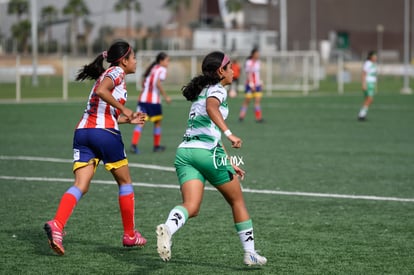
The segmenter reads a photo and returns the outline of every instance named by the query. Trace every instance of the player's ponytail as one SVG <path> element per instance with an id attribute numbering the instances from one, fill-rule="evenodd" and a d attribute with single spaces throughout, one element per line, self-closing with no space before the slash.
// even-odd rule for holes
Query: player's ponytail
<path id="1" fill-rule="evenodd" d="M 143 76 L 144 79 L 149 76 L 150 73 L 152 69 L 155 65 L 160 64 L 160 62 L 167 58 L 169 56 L 164 52 L 160 52 L 156 57 L 156 58 L 150 65 L 146 70 Z"/>
<path id="2" fill-rule="evenodd" d="M 185 98 L 189 101 L 195 101 L 198 97 L 201 92 L 206 86 L 214 85 L 222 80 L 217 71 L 222 66 L 225 70 L 230 62 L 230 60 L 224 53 L 220 52 L 212 52 L 206 56 L 203 60 L 202 65 L 202 74 L 195 77 L 186 85 L 182 87 L 182 93 Z"/>
<path id="3" fill-rule="evenodd" d="M 132 49 L 128 43 L 124 41 L 118 41 L 113 43 L 108 50 L 103 52 L 96 57 L 94 61 L 87 65 L 84 65 L 79 71 L 76 77 L 76 81 L 82 81 L 88 79 L 97 80 L 104 71 L 106 70 L 103 64 L 105 58 L 110 65 L 111 66 L 115 66 L 119 65 L 119 62 L 124 58 L 128 58 L 132 50 Z"/>

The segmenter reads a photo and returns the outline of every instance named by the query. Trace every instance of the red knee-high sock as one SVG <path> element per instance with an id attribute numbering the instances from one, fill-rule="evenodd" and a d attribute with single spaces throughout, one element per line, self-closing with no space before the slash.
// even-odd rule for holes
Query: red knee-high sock
<path id="1" fill-rule="evenodd" d="M 137 125 L 134 130 L 133 133 L 131 141 L 132 146 L 133 145 L 137 145 L 140 139 L 142 128 L 142 127 Z"/>
<path id="2" fill-rule="evenodd" d="M 124 230 L 124 234 L 126 234 L 130 236 L 134 236 L 135 222 L 134 214 L 135 208 L 135 201 L 133 189 L 132 184 L 125 184 L 120 186 L 119 191 L 119 203 L 122 220 Z"/>
<path id="3" fill-rule="evenodd" d="M 153 137 L 154 143 L 154 147 L 160 146 L 161 136 L 161 127 L 156 127 L 154 128 Z"/>
<path id="4" fill-rule="evenodd" d="M 256 120 L 261 120 L 262 118 L 262 113 L 261 108 L 260 106 L 256 106 L 255 109 L 255 116 Z"/>
<path id="5" fill-rule="evenodd" d="M 247 109 L 249 109 L 245 106 L 242 106 L 240 110 L 239 117 L 239 118 L 244 119 L 246 115 Z"/>
<path id="6" fill-rule="evenodd" d="M 57 222 L 59 226 L 60 226 L 62 230 L 65 226 L 79 200 L 82 196 L 82 193 L 77 187 L 73 186 L 71 186 L 62 197 L 57 210 L 54 218 Z"/>

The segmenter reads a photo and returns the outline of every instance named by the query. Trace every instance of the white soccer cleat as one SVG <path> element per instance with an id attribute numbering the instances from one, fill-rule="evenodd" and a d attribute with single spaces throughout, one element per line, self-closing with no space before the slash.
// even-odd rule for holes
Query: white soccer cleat
<path id="1" fill-rule="evenodd" d="M 267 259 L 264 257 L 260 255 L 255 251 L 253 252 L 245 252 L 244 257 L 244 263 L 249 266 L 256 265 L 263 265 L 267 263 Z"/>
<path id="2" fill-rule="evenodd" d="M 157 240 L 157 251 L 161 259 L 166 262 L 170 260 L 171 258 L 171 247 L 172 243 L 171 239 L 171 235 L 168 228 L 165 224 L 161 224 L 156 227 Z"/>

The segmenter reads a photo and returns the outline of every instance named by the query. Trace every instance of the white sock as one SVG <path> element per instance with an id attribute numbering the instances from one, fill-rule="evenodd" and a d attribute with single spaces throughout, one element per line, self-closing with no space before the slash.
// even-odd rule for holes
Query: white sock
<path id="1" fill-rule="evenodd" d="M 188 218 L 188 212 L 185 207 L 180 206 L 176 206 L 171 210 L 167 219 L 165 223 L 167 226 L 171 234 L 172 235 L 182 227 L 185 223 Z"/>
<path id="2" fill-rule="evenodd" d="M 368 109 L 367 107 L 362 107 L 359 113 L 359 117 L 365 117 L 367 115 Z"/>
<path id="3" fill-rule="evenodd" d="M 238 232 L 238 234 L 244 250 L 246 252 L 255 252 L 255 251 L 253 228 L 252 228 Z"/>
<path id="4" fill-rule="evenodd" d="M 250 218 L 249 220 L 235 224 L 236 229 L 245 252 L 255 252 L 254 240 L 253 227 L 252 221 Z"/>

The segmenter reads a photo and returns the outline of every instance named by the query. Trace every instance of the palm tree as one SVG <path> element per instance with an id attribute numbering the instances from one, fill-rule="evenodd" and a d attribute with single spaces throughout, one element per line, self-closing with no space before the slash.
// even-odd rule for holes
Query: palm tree
<path id="1" fill-rule="evenodd" d="M 13 38 L 14 44 L 13 48 L 13 52 L 17 51 L 19 44 L 23 49 L 27 49 L 27 38 L 22 37 L 20 32 L 19 31 L 19 30 L 24 31 L 27 27 L 27 23 L 29 23 L 29 32 L 25 34 L 29 35 L 30 37 L 30 21 L 26 22 L 23 23 L 22 18 L 23 14 L 28 14 L 29 8 L 29 4 L 27 0 L 10 0 L 8 4 L 8 11 L 7 9 L 8 14 L 13 15 L 11 14 L 16 14 L 17 18 L 17 22 L 11 26 L 11 31 Z"/>
<path id="2" fill-rule="evenodd" d="M 92 55 L 92 43 L 90 40 L 90 35 L 92 31 L 94 26 L 93 22 L 87 19 L 84 20 L 85 32 L 85 40 L 87 51 L 87 55 L 90 56 Z"/>
<path id="3" fill-rule="evenodd" d="M 132 10 L 138 13 L 141 12 L 141 5 L 139 1 L 137 0 L 118 0 L 114 7 L 117 12 L 119 12 L 125 10 L 126 12 L 126 21 L 127 37 L 130 38 L 131 36 L 132 23 L 131 22 L 131 12 Z"/>
<path id="4" fill-rule="evenodd" d="M 238 12 L 242 10 L 243 6 L 244 3 L 248 1 L 244 0 L 227 0 L 226 2 L 226 6 L 229 12 Z"/>
<path id="5" fill-rule="evenodd" d="M 226 3 L 227 10 L 231 13 L 238 13 L 242 11 L 244 6 L 244 4 L 248 2 L 247 0 L 227 0 Z M 233 19 L 232 23 L 233 27 L 238 28 L 239 26 L 237 19 Z M 270 3 L 270 0 L 267 1 Z"/>
<path id="6" fill-rule="evenodd" d="M 11 30 L 12 34 L 18 45 L 20 45 L 20 49 L 22 50 L 24 54 L 28 54 L 28 38 L 30 37 L 31 29 L 31 25 L 30 21 L 26 19 L 16 23 L 12 25 Z"/>
<path id="7" fill-rule="evenodd" d="M 164 6 L 174 13 L 175 15 L 176 20 L 179 22 L 181 20 L 177 20 L 177 17 L 179 13 L 182 6 L 186 7 L 184 8 L 189 8 L 191 3 L 191 1 L 189 0 L 165 0 Z"/>
<path id="8" fill-rule="evenodd" d="M 101 26 L 98 31 L 98 36 L 94 42 L 93 45 L 93 49 L 96 53 L 97 52 L 103 51 L 103 50 L 108 48 L 109 46 L 114 33 L 113 28 L 113 27 L 105 25 L 103 26 Z"/>
<path id="9" fill-rule="evenodd" d="M 180 12 L 180 11 L 183 6 L 189 9 L 191 2 L 190 0 L 165 0 L 164 5 L 164 7 L 168 8 L 169 10 L 173 12 L 175 16 L 174 16 L 177 23 L 177 28 L 176 26 L 177 33 L 175 33 L 179 36 L 180 36 L 182 27 L 182 20 L 178 19 Z"/>
<path id="10" fill-rule="evenodd" d="M 70 39 L 70 41 L 71 51 L 73 55 L 77 55 L 78 54 L 78 50 L 76 41 L 78 36 L 78 19 L 81 17 L 90 13 L 88 8 L 84 1 L 82 0 L 68 0 L 68 2 L 64 8 L 63 9 L 63 14 L 67 15 L 71 15 Z"/>
<path id="11" fill-rule="evenodd" d="M 52 22 L 57 19 L 58 11 L 53 5 L 49 5 L 44 7 L 43 7 L 41 11 L 41 16 L 45 23 L 44 24 L 47 29 L 47 39 L 45 48 L 45 52 L 47 55 L 52 36 Z"/>
<path id="12" fill-rule="evenodd" d="M 178 12 L 180 9 L 183 4 L 184 6 L 188 8 L 190 5 L 191 0 L 165 0 L 164 6 L 174 12 Z"/>
<path id="13" fill-rule="evenodd" d="M 27 0 L 10 0 L 8 4 L 8 14 L 16 14 L 17 16 L 18 21 L 21 21 L 21 16 L 28 13 L 29 9 L 29 4 Z"/>

